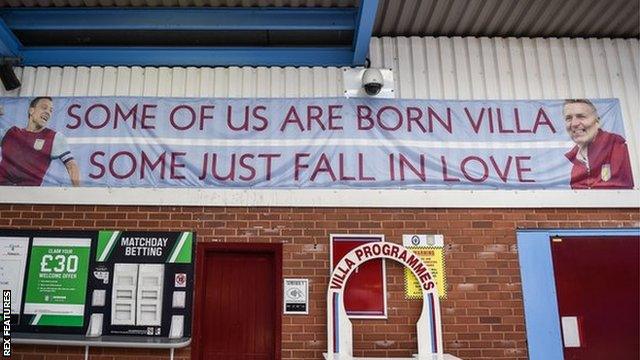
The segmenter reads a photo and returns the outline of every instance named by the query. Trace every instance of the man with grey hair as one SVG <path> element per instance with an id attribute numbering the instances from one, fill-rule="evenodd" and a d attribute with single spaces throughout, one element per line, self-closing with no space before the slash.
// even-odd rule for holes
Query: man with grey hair
<path id="1" fill-rule="evenodd" d="M 564 156 L 573 164 L 570 184 L 572 189 L 589 189 L 593 188 L 608 189 L 631 189 L 634 185 L 626 140 L 621 136 L 600 129 L 600 118 L 593 103 L 587 99 L 567 99 L 564 103 L 563 113 L 567 132 L 576 145 Z"/>

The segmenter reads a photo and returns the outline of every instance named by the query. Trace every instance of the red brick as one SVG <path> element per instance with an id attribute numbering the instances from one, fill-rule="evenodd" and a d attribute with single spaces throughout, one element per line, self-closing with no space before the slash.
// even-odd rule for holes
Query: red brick
<path id="1" fill-rule="evenodd" d="M 289 277 L 305 277 L 310 279 L 310 314 L 306 316 L 283 316 L 282 338 L 283 360 L 305 359 L 321 359 L 326 346 L 326 288 L 328 279 L 329 233 L 385 233 L 388 242 L 400 243 L 402 233 L 443 233 L 447 247 L 445 252 L 448 281 L 448 299 L 442 302 L 445 343 L 445 351 L 465 359 L 526 359 L 527 355 L 520 276 L 516 246 L 516 229 L 521 228 L 550 227 L 567 228 L 633 227 L 640 219 L 638 209 L 355 209 L 348 208 L 187 207 L 20 205 L 0 205 L 0 225 L 20 229 L 39 228 L 84 229 L 119 228 L 138 230 L 196 231 L 198 241 L 245 242 L 274 242 L 285 243 L 283 250 L 283 275 Z M 387 320 L 354 321 L 354 353 L 359 356 L 409 356 L 416 351 L 415 324 L 421 310 L 421 301 L 405 301 L 403 291 L 404 282 L 401 265 L 387 261 L 389 316 Z M 37 347 L 16 344 L 14 351 L 18 358 L 48 360 L 83 358 L 84 349 L 80 347 Z M 91 348 L 91 358 L 97 360 L 168 359 L 168 351 Z M 189 347 L 176 352 L 176 359 L 190 359 L 190 351 Z"/>

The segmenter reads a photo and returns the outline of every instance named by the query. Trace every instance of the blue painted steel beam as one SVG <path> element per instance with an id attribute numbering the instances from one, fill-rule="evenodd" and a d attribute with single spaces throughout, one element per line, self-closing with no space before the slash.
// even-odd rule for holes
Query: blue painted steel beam
<path id="1" fill-rule="evenodd" d="M 354 55 L 353 58 L 353 65 L 364 65 L 366 57 L 368 53 L 371 36 L 376 17 L 378 5 L 378 0 L 361 0 L 356 22 L 356 28 L 354 33 L 353 46 Z"/>
<path id="2" fill-rule="evenodd" d="M 525 322 L 529 355 L 531 359 L 559 360 L 563 359 L 559 312 L 557 304 L 557 296 L 551 255 L 550 238 L 547 232 L 523 232 L 517 231 L 517 238 L 518 253 L 523 293 L 523 298 L 526 322 Z"/>
<path id="3" fill-rule="evenodd" d="M 323 9 L 295 8 L 242 8 L 222 9 L 218 8 L 202 9 L 176 8 L 150 9 L 127 8 L 113 9 L 93 9 L 83 8 L 61 9 L 10 9 L 0 10 L 0 16 L 12 31 L 99 30 L 267 30 L 298 30 L 321 31 L 355 30 L 356 8 Z M 372 1 L 364 0 L 365 4 Z"/>
<path id="4" fill-rule="evenodd" d="M 23 66 L 115 66 L 119 65 L 136 66 L 350 66 L 353 58 L 353 52 L 350 47 L 235 47 L 224 48 L 219 47 L 91 47 L 24 47 L 21 53 Z"/>
<path id="5" fill-rule="evenodd" d="M 21 45 L 13 33 L 8 27 L 4 21 L 0 17 L 0 56 L 5 57 L 13 57 L 18 56 L 20 51 Z"/>

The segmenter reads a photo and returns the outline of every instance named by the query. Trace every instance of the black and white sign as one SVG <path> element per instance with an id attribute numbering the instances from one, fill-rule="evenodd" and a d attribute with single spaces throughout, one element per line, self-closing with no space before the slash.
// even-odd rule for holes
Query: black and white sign
<path id="1" fill-rule="evenodd" d="M 284 314 L 308 314 L 308 299 L 309 301 L 308 291 L 309 279 L 284 279 Z"/>

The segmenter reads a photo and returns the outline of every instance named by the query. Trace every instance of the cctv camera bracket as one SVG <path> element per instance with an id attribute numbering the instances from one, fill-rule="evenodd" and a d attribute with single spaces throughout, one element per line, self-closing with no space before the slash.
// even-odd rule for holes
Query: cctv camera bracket
<path id="1" fill-rule="evenodd" d="M 344 96 L 348 98 L 354 97 L 369 98 L 395 98 L 395 84 L 392 69 L 380 69 L 383 76 L 383 86 L 379 94 L 373 96 L 367 95 L 362 86 L 362 77 L 366 68 L 362 67 L 356 68 L 343 68 L 343 76 Z"/>
<path id="2" fill-rule="evenodd" d="M 0 79 L 4 87 L 7 91 L 11 91 L 16 89 L 20 87 L 21 85 L 20 81 L 13 70 L 13 66 L 17 65 L 21 62 L 21 58 L 15 57 L 0 57 Z"/>

